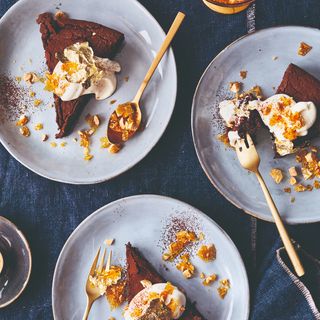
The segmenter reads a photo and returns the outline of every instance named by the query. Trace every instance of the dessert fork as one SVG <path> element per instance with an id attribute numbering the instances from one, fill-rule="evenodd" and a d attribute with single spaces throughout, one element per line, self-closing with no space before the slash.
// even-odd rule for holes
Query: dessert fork
<path id="1" fill-rule="evenodd" d="M 100 261 L 98 268 L 96 268 L 100 254 L 101 248 L 99 248 L 99 249 L 96 256 L 95 257 L 88 275 L 86 283 L 86 289 L 85 287 L 87 298 L 87 303 L 85 312 L 82 319 L 87 320 L 89 315 L 89 313 L 94 302 L 100 297 L 101 297 L 101 293 L 98 287 L 92 285 L 90 281 L 90 276 L 94 276 L 96 272 L 101 273 L 103 269 L 104 265 L 104 262 L 106 254 L 106 249 L 104 249 L 104 252 Z M 112 251 L 110 251 L 105 269 L 107 271 L 109 271 L 111 262 Z"/>
<path id="2" fill-rule="evenodd" d="M 267 187 L 258 169 L 260 162 L 260 158 L 258 154 L 251 138 L 249 134 L 247 134 L 246 139 L 241 139 L 237 140 L 235 147 L 238 158 L 240 163 L 242 167 L 256 174 L 256 176 L 259 182 L 265 197 L 268 205 L 273 217 L 281 238 L 285 247 L 289 257 L 297 275 L 300 277 L 304 275 L 305 272 L 303 266 L 284 225 L 275 204 Z"/>

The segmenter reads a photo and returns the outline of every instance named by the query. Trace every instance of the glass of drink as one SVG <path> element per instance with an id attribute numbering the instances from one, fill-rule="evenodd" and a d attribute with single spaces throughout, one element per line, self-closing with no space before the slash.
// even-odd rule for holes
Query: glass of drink
<path id="1" fill-rule="evenodd" d="M 242 11 L 246 9 L 249 5 L 255 1 L 256 0 L 203 0 L 203 1 L 207 7 L 214 11 L 225 14 L 234 14 Z"/>

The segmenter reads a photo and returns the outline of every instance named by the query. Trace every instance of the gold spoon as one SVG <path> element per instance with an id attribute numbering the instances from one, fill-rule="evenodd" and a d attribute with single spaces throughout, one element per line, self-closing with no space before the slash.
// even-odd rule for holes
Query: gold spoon
<path id="1" fill-rule="evenodd" d="M 108 124 L 108 129 L 107 133 L 109 141 L 114 144 L 120 144 L 126 141 L 134 135 L 140 126 L 142 117 L 139 102 L 143 93 L 161 60 L 182 23 L 186 15 L 179 11 L 176 17 L 166 36 L 166 37 L 160 49 L 154 59 L 142 83 L 139 88 L 137 93 L 133 100 L 119 105 L 111 115 Z"/>

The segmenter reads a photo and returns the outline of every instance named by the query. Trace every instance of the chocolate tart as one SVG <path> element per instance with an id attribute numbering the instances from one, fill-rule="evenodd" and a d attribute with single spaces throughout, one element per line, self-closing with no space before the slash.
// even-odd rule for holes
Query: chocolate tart
<path id="1" fill-rule="evenodd" d="M 137 248 L 133 247 L 129 242 L 126 246 L 127 272 L 127 287 L 128 301 L 131 301 L 135 295 L 145 288 L 141 284 L 141 280 L 149 280 L 152 284 L 158 283 L 162 283 L 167 282 L 154 268 L 142 255 Z M 187 301 L 186 309 L 180 319 L 183 320 L 205 320 L 205 319 L 191 302 Z"/>
<path id="2" fill-rule="evenodd" d="M 319 135 L 320 133 L 320 123 L 319 119 L 320 107 L 320 81 L 316 78 L 304 70 L 292 63 L 287 67 L 282 80 L 277 90 L 277 94 L 286 94 L 291 97 L 297 102 L 313 102 L 316 106 L 318 111 L 317 114 L 317 118 L 315 124 L 308 130 L 308 134 L 293 141 L 295 148 L 299 149 L 304 147 L 309 144 L 311 139 Z M 281 157 L 276 153 L 276 157 Z"/>
<path id="3" fill-rule="evenodd" d="M 45 52 L 46 61 L 49 71 L 52 72 L 58 62 L 57 56 L 61 55 L 66 47 L 78 42 L 89 42 L 96 56 L 104 58 L 112 58 L 119 50 L 124 39 L 124 35 L 120 32 L 96 23 L 87 21 L 71 19 L 65 14 L 61 13 L 54 15 L 48 12 L 39 15 L 36 22 L 40 25 L 40 29 L 43 45 Z M 66 136 L 71 133 L 84 107 L 90 99 L 90 95 L 85 95 L 70 101 L 62 101 L 58 96 L 54 95 L 54 99 L 56 114 L 56 120 L 59 130 L 55 138 L 61 138 Z"/>

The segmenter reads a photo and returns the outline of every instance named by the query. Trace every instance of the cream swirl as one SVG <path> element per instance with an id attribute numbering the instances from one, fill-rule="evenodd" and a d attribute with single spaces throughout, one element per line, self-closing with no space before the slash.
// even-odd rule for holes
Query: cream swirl
<path id="1" fill-rule="evenodd" d="M 47 74 L 46 89 L 52 91 L 64 101 L 69 101 L 77 98 L 83 95 L 90 94 L 95 94 L 96 99 L 101 100 L 105 99 L 113 94 L 116 88 L 117 84 L 116 72 L 120 72 L 121 68 L 117 62 L 104 58 L 94 56 L 94 52 L 87 42 L 76 43 L 66 48 L 62 56 L 58 56 L 59 60 L 51 75 Z"/>
<path id="2" fill-rule="evenodd" d="M 159 298 L 170 311 L 171 315 L 171 319 L 179 319 L 183 313 L 185 309 L 186 302 L 186 298 L 184 294 L 176 287 L 168 283 L 158 283 L 147 287 L 141 291 L 131 300 L 127 309 L 124 314 L 125 320 L 137 320 L 146 315 L 150 306 L 151 302 Z"/>

